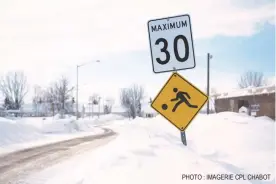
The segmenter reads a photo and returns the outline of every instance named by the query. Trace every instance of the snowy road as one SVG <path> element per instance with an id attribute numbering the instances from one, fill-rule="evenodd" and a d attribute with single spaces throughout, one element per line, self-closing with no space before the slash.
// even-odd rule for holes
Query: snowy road
<path id="1" fill-rule="evenodd" d="M 95 148 L 99 146 L 103 145 L 113 139 L 117 134 L 110 129 L 104 128 L 104 133 L 102 134 L 95 135 L 78 138 L 60 142 L 46 145 L 38 147 L 27 149 L 9 154 L 0 157 L 0 183 L 7 183 L 12 184 L 19 183 L 23 183 L 24 178 L 35 172 L 37 172 L 47 167 L 58 163 L 78 154 L 83 153 L 87 151 Z"/>

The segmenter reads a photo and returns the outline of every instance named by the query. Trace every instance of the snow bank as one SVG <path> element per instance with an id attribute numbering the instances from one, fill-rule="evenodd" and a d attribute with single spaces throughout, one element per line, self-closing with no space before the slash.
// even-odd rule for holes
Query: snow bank
<path id="1" fill-rule="evenodd" d="M 32 117 L 24 118 L 17 118 L 16 120 L 12 120 L 4 118 L 0 118 L 0 154 L 6 153 L 20 149 L 52 143 L 77 137 L 86 136 L 103 133 L 103 131 L 101 128 L 97 128 L 96 126 L 105 124 L 113 120 L 124 118 L 116 115 L 106 115 L 99 118 L 88 119 L 88 118 L 76 120 L 74 116 L 70 117 L 66 116 L 65 119 L 60 119 L 58 116 L 45 118 Z"/>
<path id="2" fill-rule="evenodd" d="M 1 117 L 0 118 L 0 123 L 5 123 L 9 122 L 10 123 L 14 123 L 14 121 L 13 120 Z"/>
<path id="3" fill-rule="evenodd" d="M 43 130 L 43 118 L 39 117 L 25 117 L 23 118 L 19 118 L 15 120 L 18 124 L 20 124 L 34 127 L 41 130 L 42 128 Z"/>
<path id="4" fill-rule="evenodd" d="M 188 143 L 187 148 L 183 145 L 180 139 L 180 132 L 166 120 L 160 116 L 149 119 L 139 118 L 129 121 L 117 121 L 109 126 L 119 133 L 118 137 L 110 143 L 95 150 L 76 157 L 61 164 L 53 166 L 34 176 L 35 180 L 43 178 L 47 184 L 54 184 L 59 183 L 74 184 L 78 183 L 85 184 L 103 184 L 107 183 L 134 184 L 150 184 L 155 183 L 162 184 L 203 183 L 201 184 L 216 183 L 262 183 L 262 181 L 256 181 L 240 180 L 230 181 L 222 180 L 218 181 L 204 180 L 181 180 L 182 174 L 187 174 L 191 173 L 204 175 L 224 173 L 229 174 L 271 174 L 270 181 L 263 181 L 267 184 L 272 184 L 275 177 L 274 172 L 274 156 L 275 152 L 274 139 L 274 122 L 264 117 L 260 118 L 256 118 L 241 114 L 230 112 L 211 115 L 198 115 L 186 132 Z M 29 181 L 33 181 L 31 177 Z"/>
<path id="5" fill-rule="evenodd" d="M 239 113 L 243 113 L 248 114 L 249 112 L 248 108 L 244 107 L 243 105 L 239 110 Z"/>
<path id="6" fill-rule="evenodd" d="M 74 119 L 60 119 L 58 120 L 46 120 L 44 121 L 43 130 L 41 130 L 45 133 L 70 133 L 80 131 L 80 129 L 78 125 Z"/>
<path id="7" fill-rule="evenodd" d="M 65 119 L 69 119 L 75 117 L 75 116 L 65 114 L 63 118 L 62 119 L 62 115 L 58 113 L 52 118 L 55 120 Z"/>
<path id="8" fill-rule="evenodd" d="M 16 123 L 16 121 L 8 120 L 10 119 L 0 118 L 0 151 L 1 149 L 1 148 L 14 143 L 20 143 L 33 140 L 40 139 L 44 137 L 37 129 L 31 126 L 20 124 Z"/>
<path id="9" fill-rule="evenodd" d="M 99 117 L 95 117 L 94 124 L 102 125 L 103 123 L 107 124 L 106 123 L 114 122 L 112 121 L 118 120 L 122 120 L 126 119 L 125 117 L 120 115 L 114 114 L 106 114 L 108 115 L 103 115 L 98 118 Z M 87 120 L 88 119 L 84 120 L 87 121 Z"/>
<path id="10" fill-rule="evenodd" d="M 71 117 L 66 119 L 48 120 L 44 120 L 43 132 L 52 133 L 69 133 L 83 131 L 81 132 L 86 132 L 91 131 L 97 126 L 101 125 L 105 125 L 112 121 L 125 119 L 123 116 L 110 114 L 109 115 L 105 115 L 99 116 L 100 117 L 95 116 L 92 118 L 87 117 L 85 118 L 81 118 L 77 120 L 76 119 L 75 117 Z"/>
<path id="11" fill-rule="evenodd" d="M 96 126 L 103 125 L 115 120 L 121 120 L 125 118 L 123 116 L 111 114 L 98 116 L 94 116 L 90 118 L 89 117 L 83 118 L 79 118 L 77 121 L 75 116 L 70 116 L 66 115 L 64 119 L 61 119 L 59 114 L 58 114 L 53 117 L 41 118 L 42 117 L 36 118 L 38 117 L 26 118 L 19 119 L 18 118 L 17 123 L 24 124 L 30 126 L 32 126 L 40 130 L 41 132 L 46 133 L 59 133 L 57 134 L 66 133 L 72 133 L 82 131 L 90 131 Z"/>
<path id="12" fill-rule="evenodd" d="M 238 168 L 257 173 L 263 172 L 265 173 L 272 172 L 274 167 L 273 163 L 275 151 L 275 122 L 267 117 L 257 118 L 243 114 L 227 112 L 228 113 L 221 113 L 210 116 L 199 116 L 195 122 L 191 126 L 187 132 L 188 136 L 188 140 L 192 145 L 193 149 L 201 155 L 209 158 L 213 160 L 220 160 Z"/>

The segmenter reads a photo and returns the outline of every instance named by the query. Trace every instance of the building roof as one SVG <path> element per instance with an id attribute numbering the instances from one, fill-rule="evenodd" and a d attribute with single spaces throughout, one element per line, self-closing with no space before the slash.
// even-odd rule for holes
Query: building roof
<path id="1" fill-rule="evenodd" d="M 211 97 L 214 97 L 218 99 L 229 98 L 233 97 L 250 96 L 257 95 L 268 94 L 275 93 L 275 85 L 269 85 L 271 86 L 255 87 L 250 87 L 242 89 L 239 89 L 228 92 L 213 94 L 212 93 Z"/>

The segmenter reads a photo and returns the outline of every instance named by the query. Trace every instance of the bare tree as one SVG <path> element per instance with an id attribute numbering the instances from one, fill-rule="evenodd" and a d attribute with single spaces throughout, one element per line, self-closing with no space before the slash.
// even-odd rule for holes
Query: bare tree
<path id="1" fill-rule="evenodd" d="M 47 89 L 42 91 L 41 94 L 41 100 L 43 104 L 44 109 L 46 113 L 51 110 L 54 117 L 55 113 L 56 112 L 60 112 L 63 118 L 63 114 L 67 112 L 71 112 L 73 107 L 74 99 L 72 96 L 72 93 L 73 87 L 70 87 L 69 80 L 66 78 L 62 76 L 59 80 L 51 84 Z"/>
<path id="2" fill-rule="evenodd" d="M 6 76 L 1 78 L 0 83 L 0 90 L 7 99 L 9 99 L 11 106 L 10 108 L 15 109 L 19 109 L 22 105 L 24 102 L 24 98 L 26 95 L 28 91 L 27 81 L 26 77 L 23 72 L 9 72 Z"/>
<path id="3" fill-rule="evenodd" d="M 130 105 L 131 103 L 129 90 L 126 88 L 122 89 L 121 88 L 120 97 L 120 101 L 122 106 L 127 110 L 128 114 L 130 113 L 129 108 L 130 110 Z"/>
<path id="4" fill-rule="evenodd" d="M 106 114 L 110 114 L 112 112 L 112 108 L 114 104 L 114 99 L 112 98 L 107 98 L 105 99 L 104 110 L 105 115 Z"/>
<path id="5" fill-rule="evenodd" d="M 140 116 L 141 114 L 142 99 L 144 98 L 144 88 L 141 88 L 143 87 L 137 85 L 133 85 L 133 86 L 129 88 L 125 88 L 121 90 L 120 98 L 121 104 L 127 111 L 129 115 L 130 116 L 134 119 L 137 115 Z"/>
<path id="6" fill-rule="evenodd" d="M 57 99 L 57 95 L 56 93 L 54 84 L 51 85 L 46 89 L 41 92 L 43 107 L 45 114 L 48 114 L 48 112 L 52 112 L 53 117 L 55 113 L 55 109 L 57 109 L 57 103 L 56 105 Z"/>
<path id="7" fill-rule="evenodd" d="M 239 81 L 238 82 L 239 87 L 242 88 L 246 88 L 250 86 L 257 87 L 263 86 L 265 85 L 265 81 L 263 73 L 259 72 L 249 71 L 247 72 L 242 75 L 241 76 Z"/>
<path id="8" fill-rule="evenodd" d="M 41 115 L 46 116 L 44 115 L 50 114 L 48 113 L 52 111 L 52 104 L 51 99 L 53 99 L 49 96 L 51 96 L 49 92 L 49 89 L 41 89 L 40 87 L 38 97 L 37 99 L 39 100 L 38 105 L 40 107 L 40 111 Z"/>
<path id="9" fill-rule="evenodd" d="M 10 109 L 11 105 L 12 105 L 8 98 L 6 97 L 4 100 L 4 104 L 3 105 L 4 109 L 8 109 L 6 110 Z"/>
<path id="10" fill-rule="evenodd" d="M 72 99 L 71 94 L 73 87 L 70 87 L 69 82 L 69 80 L 63 76 L 62 76 L 60 80 L 59 80 L 54 84 L 54 88 L 49 90 L 51 91 L 51 93 L 54 97 L 54 101 L 55 99 L 58 105 L 58 109 L 59 111 L 62 110 L 62 114 L 67 110 L 68 110 L 66 105 L 68 105 L 65 103 Z M 52 93 L 53 91 L 54 93 L 54 94 Z"/>

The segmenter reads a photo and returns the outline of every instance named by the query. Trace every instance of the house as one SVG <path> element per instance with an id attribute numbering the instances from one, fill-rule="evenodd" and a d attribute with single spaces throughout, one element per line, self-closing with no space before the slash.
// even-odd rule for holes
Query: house
<path id="1" fill-rule="evenodd" d="M 255 88 L 251 87 L 244 89 L 235 90 L 235 91 L 218 94 L 213 95 L 215 107 L 215 111 L 218 112 L 230 111 L 235 112 L 245 112 L 252 116 L 267 116 L 273 119 L 275 119 L 275 84 L 270 86 L 259 87 Z M 248 111 L 245 110 L 246 107 Z"/>

